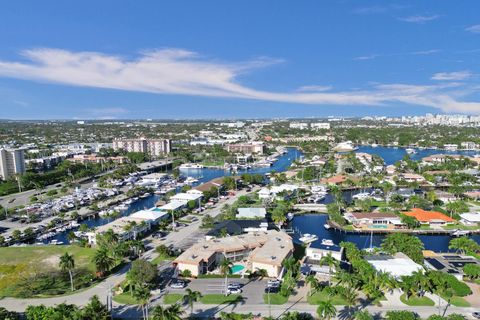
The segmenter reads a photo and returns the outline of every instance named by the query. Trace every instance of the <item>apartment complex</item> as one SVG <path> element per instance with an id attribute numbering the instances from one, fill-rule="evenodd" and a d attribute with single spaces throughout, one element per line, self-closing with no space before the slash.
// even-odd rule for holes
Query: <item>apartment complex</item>
<path id="1" fill-rule="evenodd" d="M 22 149 L 14 149 L 10 150 L 4 149 L 0 149 L 0 179 L 6 180 L 17 174 L 22 174 L 26 171 L 25 167 L 24 150 Z"/>
<path id="2" fill-rule="evenodd" d="M 254 141 L 252 142 L 246 143 L 230 144 L 226 146 L 227 151 L 232 153 L 253 154 L 263 154 L 265 150 L 265 146 L 263 142 Z"/>
<path id="3" fill-rule="evenodd" d="M 171 140 L 167 139 L 151 139 L 139 138 L 137 139 L 115 139 L 113 142 L 113 150 L 124 150 L 128 152 L 138 152 L 147 153 L 152 156 L 155 157 L 165 154 L 171 153 Z"/>

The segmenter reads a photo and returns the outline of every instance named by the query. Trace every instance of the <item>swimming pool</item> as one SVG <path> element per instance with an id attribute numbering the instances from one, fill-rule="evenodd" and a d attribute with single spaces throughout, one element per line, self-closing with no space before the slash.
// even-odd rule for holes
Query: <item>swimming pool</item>
<path id="1" fill-rule="evenodd" d="M 373 225 L 371 226 L 370 227 L 370 228 L 375 229 L 386 229 L 389 227 L 386 225 Z"/>
<path id="2" fill-rule="evenodd" d="M 240 272 L 244 269 L 246 268 L 242 265 L 235 264 L 237 265 L 233 265 L 230 269 L 232 274 L 235 274 Z"/>

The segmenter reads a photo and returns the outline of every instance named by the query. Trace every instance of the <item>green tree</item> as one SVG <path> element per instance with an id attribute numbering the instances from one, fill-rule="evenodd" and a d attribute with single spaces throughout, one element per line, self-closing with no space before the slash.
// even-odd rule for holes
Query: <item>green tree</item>
<path id="1" fill-rule="evenodd" d="M 424 248 L 423 244 L 420 239 L 414 236 L 402 233 L 394 233 L 388 235 L 382 242 L 381 246 L 384 251 L 389 254 L 394 254 L 398 252 L 402 252 L 408 256 L 414 261 L 418 263 L 423 263 L 423 254 L 422 252 Z"/>
<path id="2" fill-rule="evenodd" d="M 190 316 L 192 316 L 193 312 L 193 308 L 194 302 L 198 301 L 202 296 L 202 294 L 198 291 L 194 291 L 188 288 L 187 287 L 185 295 L 183 297 L 184 301 L 189 305 L 190 309 Z"/>
<path id="3" fill-rule="evenodd" d="M 326 319 L 328 320 L 332 318 L 336 317 L 337 312 L 335 307 L 330 300 L 326 301 L 321 301 L 318 306 L 317 309 L 317 315 L 322 319 Z"/>
<path id="4" fill-rule="evenodd" d="M 148 287 L 155 279 L 157 275 L 157 268 L 150 262 L 143 259 L 139 259 L 132 262 L 132 265 L 130 269 L 127 273 L 126 277 L 130 285 L 132 295 L 134 290 L 138 287 Z"/>
<path id="5" fill-rule="evenodd" d="M 232 262 L 227 259 L 228 258 L 223 258 L 220 263 L 219 266 L 220 272 L 225 278 L 224 288 L 225 292 L 225 296 L 229 295 L 228 294 L 228 275 L 232 274 L 231 273 Z"/>
<path id="6" fill-rule="evenodd" d="M 338 265 L 338 262 L 332 255 L 330 251 L 327 255 L 321 257 L 320 262 L 321 265 L 327 265 L 329 268 L 329 279 L 328 281 L 330 287 L 332 275 L 332 269 Z"/>
<path id="7" fill-rule="evenodd" d="M 115 261 L 110 255 L 110 253 L 108 249 L 104 247 L 100 247 L 95 253 L 93 257 L 93 261 L 95 265 L 97 272 L 100 276 L 102 276 L 107 272 L 114 266 L 115 262 Z"/>
<path id="8" fill-rule="evenodd" d="M 70 279 L 71 287 L 71 291 L 74 291 L 73 274 L 73 270 L 75 266 L 75 262 L 73 256 L 74 255 L 69 255 L 67 251 L 65 254 L 60 257 L 60 261 L 59 264 L 60 268 L 64 271 L 68 271 Z"/>
<path id="9" fill-rule="evenodd" d="M 149 313 L 148 304 L 151 297 L 150 289 L 144 286 L 137 286 L 134 291 L 133 296 L 139 303 L 140 307 L 141 305 L 143 318 L 145 320 L 149 319 Z"/>
<path id="10" fill-rule="evenodd" d="M 355 312 L 354 317 L 355 320 L 372 320 L 374 319 L 372 315 L 367 311 L 369 310 L 363 310 Z"/>
<path id="11" fill-rule="evenodd" d="M 154 307 L 152 314 L 152 319 L 155 320 L 180 320 L 182 319 L 182 315 L 184 312 L 182 309 L 180 304 L 176 303 L 168 307 L 159 306 L 159 305 Z"/>
<path id="12" fill-rule="evenodd" d="M 97 295 L 93 295 L 95 296 L 91 297 L 89 303 L 84 307 L 82 311 L 82 315 L 83 319 L 96 320 L 104 320 L 111 319 L 110 313 L 109 312 L 107 306 L 101 303 Z"/>

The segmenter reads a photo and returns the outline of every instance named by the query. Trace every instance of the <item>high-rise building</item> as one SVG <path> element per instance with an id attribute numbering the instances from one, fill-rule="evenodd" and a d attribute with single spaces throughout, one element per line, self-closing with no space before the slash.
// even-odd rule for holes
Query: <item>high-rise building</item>
<path id="1" fill-rule="evenodd" d="M 26 171 L 25 166 L 24 149 L 0 149 L 0 179 L 7 180 L 17 174 L 22 174 Z"/>
<path id="2" fill-rule="evenodd" d="M 124 150 L 128 152 L 138 152 L 147 153 L 152 156 L 155 157 L 159 156 L 163 154 L 167 154 L 171 152 L 171 140 L 167 139 L 151 139 L 140 138 L 136 139 L 114 139 L 113 144 L 113 150 Z"/>

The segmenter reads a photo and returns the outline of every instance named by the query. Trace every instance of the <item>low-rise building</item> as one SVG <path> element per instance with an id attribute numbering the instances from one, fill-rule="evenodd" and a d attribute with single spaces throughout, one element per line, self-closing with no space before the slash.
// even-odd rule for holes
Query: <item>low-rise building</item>
<path id="1" fill-rule="evenodd" d="M 465 225 L 468 226 L 475 226 L 480 225 L 480 214 L 478 213 L 462 213 L 464 214 L 460 214 L 461 219 L 460 222 Z"/>
<path id="2" fill-rule="evenodd" d="M 403 253 L 397 253 L 394 255 L 376 255 L 366 256 L 365 259 L 368 263 L 370 263 L 377 272 L 382 272 L 387 273 L 397 279 L 401 278 L 403 276 L 409 276 L 416 272 L 423 272 L 424 268 L 419 264 L 415 262 Z"/>
<path id="3" fill-rule="evenodd" d="M 427 269 L 435 270 L 445 272 L 456 277 L 458 280 L 463 281 L 464 274 L 463 271 L 463 267 L 468 264 L 475 264 L 480 265 L 480 261 L 471 256 L 467 256 L 459 254 L 445 253 L 436 253 L 432 251 L 426 250 L 423 253 L 425 260 L 425 265 Z"/>
<path id="4" fill-rule="evenodd" d="M 252 154 L 263 154 L 265 150 L 265 145 L 263 142 L 259 141 L 255 141 L 251 142 L 245 143 L 232 144 L 228 144 L 225 149 L 229 152 L 233 153 Z"/>
<path id="5" fill-rule="evenodd" d="M 268 230 L 274 228 L 264 219 L 257 219 L 251 220 L 246 219 L 242 220 L 226 220 L 215 224 L 213 228 L 206 234 L 206 240 L 227 236 L 231 236 L 240 235 L 245 233 L 264 232 Z"/>
<path id="6" fill-rule="evenodd" d="M 281 274 L 282 268 L 282 262 L 293 254 L 293 245 L 291 237 L 285 233 L 273 230 L 262 232 L 256 232 L 240 235 L 202 241 L 194 245 L 185 251 L 173 261 L 174 266 L 181 272 L 189 270 L 194 277 L 214 271 L 223 259 L 227 259 L 233 263 L 237 263 L 238 272 L 243 272 L 248 270 L 255 271 L 262 269 L 266 270 L 269 277 L 277 277 Z"/>
<path id="7" fill-rule="evenodd" d="M 400 217 L 398 215 L 391 213 L 374 212 L 370 213 L 365 213 L 349 212 L 344 215 L 345 219 L 351 223 L 355 228 L 364 229 L 394 229 L 404 227 Z"/>
<path id="8" fill-rule="evenodd" d="M 413 217 L 418 220 L 422 224 L 427 224 L 431 226 L 434 226 L 450 224 L 457 222 L 454 219 L 440 212 L 432 211 L 428 211 L 418 208 L 414 208 L 408 212 L 403 213 L 408 216 Z"/>
<path id="9" fill-rule="evenodd" d="M 267 213 L 265 208 L 256 208 L 251 207 L 247 208 L 238 208 L 236 218 L 241 219 L 261 219 L 265 218 L 266 214 Z"/>

